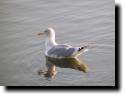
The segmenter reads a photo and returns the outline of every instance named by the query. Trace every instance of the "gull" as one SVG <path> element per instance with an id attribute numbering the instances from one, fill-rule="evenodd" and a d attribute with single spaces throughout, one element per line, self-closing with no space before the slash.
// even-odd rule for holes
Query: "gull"
<path id="1" fill-rule="evenodd" d="M 83 53 L 87 51 L 88 51 L 88 50 L 87 46 L 78 47 L 74 47 L 70 45 L 66 44 L 58 44 L 55 40 L 55 30 L 52 28 L 47 28 L 45 31 L 41 32 L 40 31 L 37 35 L 41 36 L 39 35 L 45 35 L 46 36 L 45 47 L 45 55 L 49 57 L 56 58 L 75 58 L 79 56 Z"/>

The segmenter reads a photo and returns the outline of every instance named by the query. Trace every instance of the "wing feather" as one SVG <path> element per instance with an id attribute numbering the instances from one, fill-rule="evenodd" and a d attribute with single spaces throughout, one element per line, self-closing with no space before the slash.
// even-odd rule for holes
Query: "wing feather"
<path id="1" fill-rule="evenodd" d="M 67 57 L 72 56 L 75 51 L 75 48 L 72 47 L 68 45 L 58 45 L 53 47 L 48 51 L 48 55 L 53 55 Z"/>

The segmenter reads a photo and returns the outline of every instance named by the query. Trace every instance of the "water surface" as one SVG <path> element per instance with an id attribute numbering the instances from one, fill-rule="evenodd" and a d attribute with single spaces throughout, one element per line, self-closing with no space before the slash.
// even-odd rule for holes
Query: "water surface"
<path id="1" fill-rule="evenodd" d="M 9 85 L 32 86 L 75 86 L 114 86 L 115 84 L 115 10 L 114 12 L 115 6 L 115 0 L 1 0 L 0 3 L 0 84 L 5 86 Z M 56 31 L 56 39 L 58 43 L 68 43 L 75 46 L 82 46 L 86 44 L 89 45 L 89 51 L 84 54 L 80 55 L 80 60 L 85 62 L 89 69 L 89 72 L 87 73 L 69 68 L 63 68 L 57 67 L 58 72 L 53 80 L 50 81 L 46 80 L 44 76 L 39 76 L 36 72 L 40 69 L 47 70 L 46 65 L 46 58 L 44 54 L 45 46 L 45 38 L 38 38 L 36 35 L 37 32 L 42 31 L 48 27 L 53 27 Z"/>

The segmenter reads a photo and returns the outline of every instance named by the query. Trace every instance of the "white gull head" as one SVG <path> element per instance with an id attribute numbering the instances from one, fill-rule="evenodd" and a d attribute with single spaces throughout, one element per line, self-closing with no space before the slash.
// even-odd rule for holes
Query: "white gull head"
<path id="1" fill-rule="evenodd" d="M 44 30 L 44 34 L 47 35 L 51 35 L 51 36 L 55 35 L 55 30 L 52 28 L 46 28 L 48 29 Z"/>
<path id="2" fill-rule="evenodd" d="M 46 36 L 46 43 L 45 41 L 46 51 L 47 51 L 52 47 L 58 44 L 56 43 L 55 38 L 55 30 L 52 28 L 46 28 L 48 29 L 44 30 L 43 34 L 47 35 Z"/>

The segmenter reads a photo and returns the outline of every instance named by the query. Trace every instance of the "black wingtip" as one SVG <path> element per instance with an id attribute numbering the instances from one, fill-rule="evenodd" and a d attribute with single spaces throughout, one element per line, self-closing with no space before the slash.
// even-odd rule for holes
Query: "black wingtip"
<path id="1" fill-rule="evenodd" d="M 89 46 L 83 46 L 85 47 L 81 47 L 77 50 L 80 51 L 88 47 Z"/>

